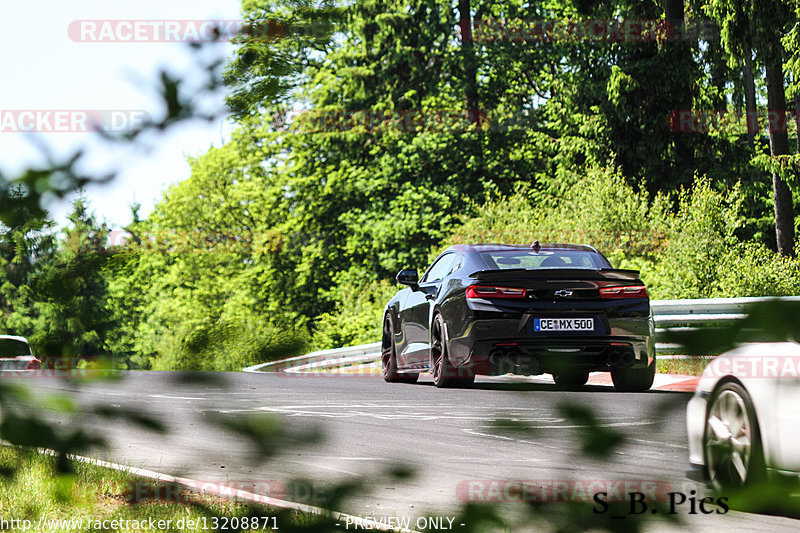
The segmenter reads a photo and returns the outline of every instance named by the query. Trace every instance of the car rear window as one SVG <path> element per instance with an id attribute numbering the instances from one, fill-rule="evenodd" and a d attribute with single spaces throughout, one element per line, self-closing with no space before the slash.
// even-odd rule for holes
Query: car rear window
<path id="1" fill-rule="evenodd" d="M 591 269 L 610 268 L 611 266 L 601 255 L 593 252 L 573 250 L 542 250 L 537 253 L 531 250 L 513 250 L 509 251 L 499 251 L 481 252 L 480 255 L 491 269 L 506 269 L 523 268 L 527 269 L 560 268 Z"/>
<path id="2" fill-rule="evenodd" d="M 26 343 L 18 340 L 10 339 L 0 339 L 0 357 L 13 357 L 27 355 L 31 355 L 30 346 Z"/>

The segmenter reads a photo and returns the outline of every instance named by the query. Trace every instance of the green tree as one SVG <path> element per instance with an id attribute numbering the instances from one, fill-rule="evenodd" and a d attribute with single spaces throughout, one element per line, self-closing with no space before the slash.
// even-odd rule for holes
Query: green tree
<path id="1" fill-rule="evenodd" d="M 44 264 L 50 262 L 57 249 L 56 236 L 53 230 L 54 224 L 45 217 L 30 212 L 24 204 L 16 204 L 15 212 L 8 213 L 6 218 L 8 225 L 4 225 L 0 234 L 0 262 L 3 274 L 0 290 L 0 299 L 2 306 L 0 317 L 3 332 L 7 334 L 30 335 L 32 331 L 30 308 L 32 304 L 32 290 L 29 284 L 31 275 Z M 17 201 L 24 196 L 22 188 L 18 186 L 10 188 L 9 195 L 12 200 Z"/>
<path id="2" fill-rule="evenodd" d="M 106 355 L 104 340 L 108 331 L 116 326 L 106 311 L 106 284 L 100 272 L 108 259 L 106 244 L 108 229 L 104 223 L 99 223 L 88 209 L 85 199 L 79 197 L 73 204 L 73 211 L 68 215 L 69 225 L 65 228 L 57 253 L 53 254 L 50 260 L 42 263 L 30 276 L 32 329 L 30 340 L 43 355 L 74 357 Z"/>
<path id="3" fill-rule="evenodd" d="M 754 50 L 758 60 L 765 70 L 770 154 L 774 159 L 791 154 L 787 129 L 784 66 L 785 52 L 782 41 L 798 23 L 791 3 L 781 0 L 758 0 L 748 3 L 729 0 L 710 0 L 705 7 L 706 11 L 718 21 L 723 29 L 723 42 L 731 56 L 742 57 L 746 65 L 750 58 L 750 49 Z M 776 240 L 779 253 L 788 256 L 794 256 L 794 210 L 792 192 L 782 174 L 773 167 L 772 176 L 772 191 Z"/>
<path id="4" fill-rule="evenodd" d="M 191 160 L 192 174 L 189 179 L 171 187 L 149 217 L 128 227 L 131 237 L 117 252 L 104 271 L 109 282 L 110 306 L 121 325 L 110 339 L 116 349 L 138 367 L 231 370 L 281 355 L 289 355 L 302 348 L 307 336 L 305 321 L 294 312 L 284 283 L 292 283 L 293 271 L 280 264 L 281 236 L 269 227 L 280 215 L 264 216 L 270 198 L 261 178 L 246 176 L 244 162 L 235 141 Z"/>
<path id="5" fill-rule="evenodd" d="M 3 234 L 2 260 L 7 274 L 1 289 L 4 303 L 0 319 L 5 332 L 27 336 L 37 354 L 45 356 L 60 357 L 94 356 L 107 354 L 104 342 L 107 333 L 116 326 L 106 311 L 106 284 L 100 273 L 108 258 L 106 247 L 107 227 L 97 222 L 88 209 L 85 199 L 77 198 L 68 217 L 69 223 L 59 240 L 52 230 L 53 222 L 30 215 L 21 226 L 10 228 Z"/>

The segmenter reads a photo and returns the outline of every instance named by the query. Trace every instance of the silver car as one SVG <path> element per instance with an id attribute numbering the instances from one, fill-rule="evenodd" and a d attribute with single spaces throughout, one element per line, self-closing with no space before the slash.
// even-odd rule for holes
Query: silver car
<path id="1" fill-rule="evenodd" d="M 27 372 L 40 369 L 41 364 L 38 358 L 33 355 L 31 348 L 26 338 L 18 336 L 6 335 L 0 335 L 0 373 L 10 373 Z"/>
<path id="2" fill-rule="evenodd" d="M 710 482 L 720 491 L 747 487 L 767 478 L 797 477 L 800 472 L 800 354 L 800 344 L 788 342 L 746 344 L 714 358 L 702 374 L 694 396 L 687 406 L 687 423 L 691 466 L 689 477 Z"/>

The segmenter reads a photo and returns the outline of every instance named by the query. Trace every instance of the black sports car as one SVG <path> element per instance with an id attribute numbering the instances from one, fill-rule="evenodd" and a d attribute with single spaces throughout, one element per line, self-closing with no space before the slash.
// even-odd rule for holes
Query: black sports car
<path id="1" fill-rule="evenodd" d="M 439 255 L 420 279 L 416 270 L 402 270 L 397 276 L 397 282 L 408 286 L 397 293 L 386 306 L 383 323 L 382 362 L 384 380 L 391 382 L 415 382 L 420 372 L 430 371 L 437 387 L 469 385 L 477 375 L 519 374 L 523 375 L 552 374 L 557 385 L 566 388 L 582 387 L 591 371 L 610 371 L 616 390 L 633 391 L 650 389 L 655 373 L 654 325 L 647 291 L 637 271 L 614 269 L 606 258 L 590 245 L 542 244 L 535 242 L 531 246 L 488 244 L 452 246 Z"/>

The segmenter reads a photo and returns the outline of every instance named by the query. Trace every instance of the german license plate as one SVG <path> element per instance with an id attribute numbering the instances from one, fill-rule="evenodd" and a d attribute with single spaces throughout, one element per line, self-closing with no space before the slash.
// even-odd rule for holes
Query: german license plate
<path id="1" fill-rule="evenodd" d="M 534 321 L 534 331 L 594 331 L 594 318 L 536 318 Z"/>

